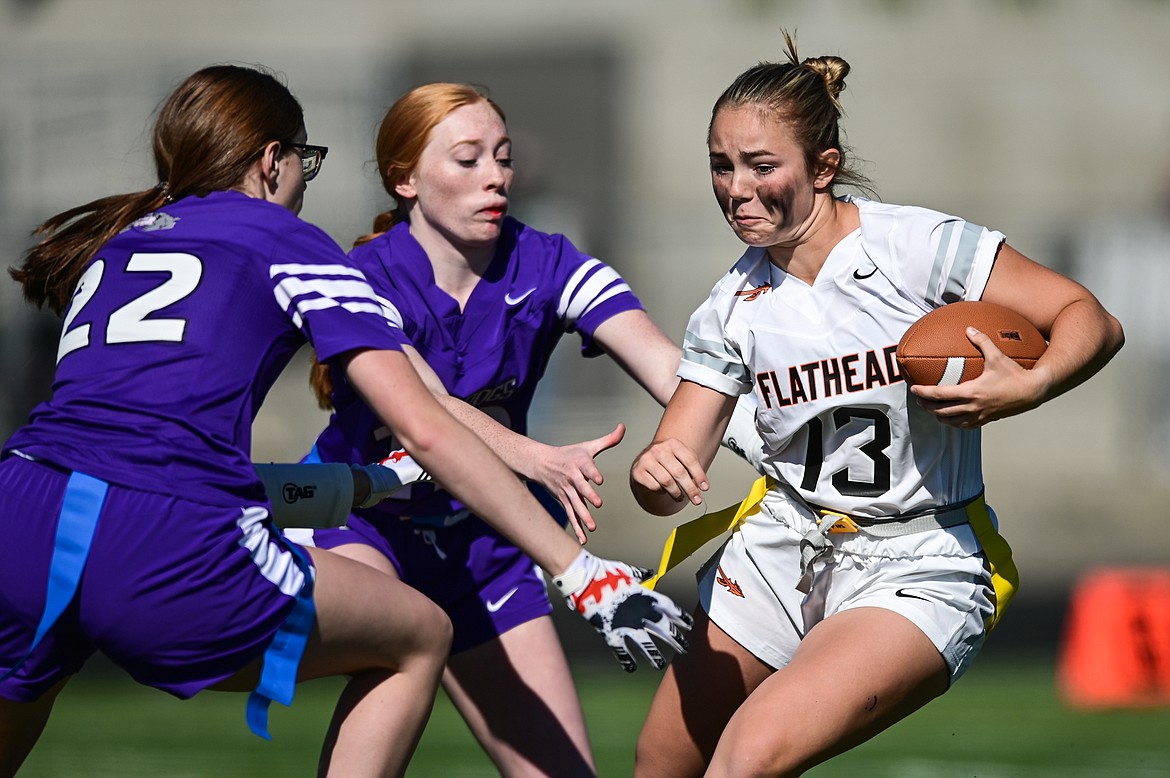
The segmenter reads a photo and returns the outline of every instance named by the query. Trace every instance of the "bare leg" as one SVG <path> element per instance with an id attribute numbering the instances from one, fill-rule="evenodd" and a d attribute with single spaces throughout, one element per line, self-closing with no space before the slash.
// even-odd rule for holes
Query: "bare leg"
<path id="1" fill-rule="evenodd" d="M 353 677 L 341 696 L 323 749 L 320 774 L 341 776 L 402 775 L 413 753 L 432 708 L 451 640 L 451 624 L 439 606 L 395 578 L 328 552 L 310 549 L 317 569 L 315 592 L 319 626 L 308 645 L 302 665 L 302 678 L 353 672 Z"/>
<path id="2" fill-rule="evenodd" d="M 25 703 L 15 702 L 0 698 L 0 778 L 9 778 L 15 775 L 41 735 L 49 718 L 54 701 L 68 679 L 64 679 L 37 700 Z"/>
<path id="3" fill-rule="evenodd" d="M 729 637 L 699 607 L 695 614 L 695 625 L 689 636 L 690 647 L 686 655 L 676 655 L 667 669 L 654 698 L 637 744 L 635 774 L 640 778 L 683 778 L 687 776 L 702 776 L 728 721 L 750 693 L 774 671 Z"/>
<path id="4" fill-rule="evenodd" d="M 596 776 L 584 718 L 574 683 L 551 617 L 542 617 L 518 626 L 494 640 L 450 657 L 443 682 L 445 689 L 482 746 L 505 778 Z"/>
<path id="5" fill-rule="evenodd" d="M 317 571 L 314 589 L 317 625 L 310 635 L 300 667 L 299 680 L 350 674 L 351 680 L 342 693 L 323 747 L 319 771 L 320 776 L 402 776 L 428 719 L 450 647 L 451 625 L 442 609 L 393 575 L 375 567 L 377 554 L 361 562 L 345 556 L 363 556 L 359 546 L 345 546 L 346 555 L 308 547 Z M 216 688 L 237 690 L 253 688 L 258 678 L 258 662 Z"/>
<path id="6" fill-rule="evenodd" d="M 814 627 L 802 642 L 788 666 L 771 675 L 752 692 L 731 719 L 723 733 L 708 771 L 707 776 L 794 776 L 870 738 L 942 694 L 949 686 L 949 670 L 931 641 L 906 618 L 881 608 L 859 608 L 840 612 Z"/>

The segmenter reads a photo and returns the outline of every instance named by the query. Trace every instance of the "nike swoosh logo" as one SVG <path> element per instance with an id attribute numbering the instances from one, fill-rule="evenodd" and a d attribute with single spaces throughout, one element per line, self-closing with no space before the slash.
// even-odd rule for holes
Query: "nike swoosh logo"
<path id="1" fill-rule="evenodd" d="M 516 593 L 518 590 L 515 586 L 499 599 L 494 601 L 488 599 L 485 603 L 486 608 L 490 613 L 494 613 L 500 610 Z"/>
<path id="2" fill-rule="evenodd" d="M 512 297 L 510 293 L 506 293 L 504 298 L 505 302 L 508 306 L 514 306 L 519 304 L 535 291 L 534 287 L 516 297 Z"/>
<path id="3" fill-rule="evenodd" d="M 859 269 L 855 269 L 853 273 L 853 277 L 857 280 L 863 280 L 868 278 L 874 275 L 877 270 L 876 266 L 868 272 L 870 273 L 862 274 Z"/>
<path id="4" fill-rule="evenodd" d="M 925 597 L 907 592 L 905 589 L 899 589 L 895 591 L 895 596 L 903 598 L 919 599 L 924 601 L 931 602 L 931 600 Z"/>

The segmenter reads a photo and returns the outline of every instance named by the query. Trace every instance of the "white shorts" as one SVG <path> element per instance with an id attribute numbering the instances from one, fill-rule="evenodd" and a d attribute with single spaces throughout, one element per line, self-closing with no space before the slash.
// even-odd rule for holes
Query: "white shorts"
<path id="1" fill-rule="evenodd" d="M 789 662 L 803 637 L 815 624 L 836 613 L 855 607 L 880 607 L 900 614 L 916 625 L 934 644 L 950 668 L 952 682 L 964 673 L 982 646 L 996 609 L 991 568 L 970 525 L 930 530 L 883 540 L 861 533 L 828 534 L 835 548 L 831 557 L 814 565 L 815 578 L 809 595 L 795 589 L 800 576 L 800 541 L 805 532 L 817 524 L 810 511 L 773 489 L 764 498 L 761 510 L 748 516 L 698 574 L 700 602 L 712 621 L 743 647 L 771 667 L 781 668 Z M 985 509 L 993 527 L 996 521 L 989 508 Z"/>

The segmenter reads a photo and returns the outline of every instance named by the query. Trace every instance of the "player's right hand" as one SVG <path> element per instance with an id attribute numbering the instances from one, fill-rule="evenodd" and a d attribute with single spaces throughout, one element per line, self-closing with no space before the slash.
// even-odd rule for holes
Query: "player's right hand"
<path id="1" fill-rule="evenodd" d="M 694 620 L 668 597 L 641 585 L 642 581 L 650 577 L 653 571 L 617 561 L 602 559 L 582 550 L 568 570 L 552 579 L 569 606 L 587 620 L 603 638 L 627 673 L 637 670 L 637 663 L 628 646 L 627 639 L 636 644 L 656 669 L 665 668 L 666 662 L 655 641 L 659 641 L 680 653 L 685 653 L 688 645 L 683 633 L 692 627 Z"/>
<path id="2" fill-rule="evenodd" d="M 942 423 L 956 428 L 971 429 L 982 427 L 992 422 L 1032 410 L 1045 402 L 1045 393 L 1051 386 L 1051 374 L 1043 368 L 1026 369 L 1005 354 L 988 335 L 972 327 L 967 332 L 968 339 L 980 351 L 984 363 L 982 373 L 972 380 L 953 385 L 939 386 L 916 384 L 910 387 L 920 406 L 933 414 Z"/>
<path id="3" fill-rule="evenodd" d="M 538 461 L 526 476 L 531 480 L 543 485 L 564 507 L 578 540 L 582 544 L 587 543 L 587 533 L 596 530 L 596 525 L 589 508 L 601 508 L 602 499 L 593 486 L 603 484 L 604 478 L 594 460 L 597 455 L 621 442 L 625 432 L 624 424 L 619 423 L 614 430 L 598 438 L 564 446 L 548 446 L 544 448 Z"/>
<path id="4" fill-rule="evenodd" d="M 703 504 L 702 493 L 710 488 L 705 470 L 694 452 L 684 443 L 674 438 L 668 438 L 653 443 L 641 452 L 631 465 L 630 478 L 633 494 L 639 505 L 649 512 L 659 515 L 667 515 L 677 511 L 688 502 L 697 505 Z M 669 498 L 668 507 L 653 504 L 648 498 L 664 495 Z"/>

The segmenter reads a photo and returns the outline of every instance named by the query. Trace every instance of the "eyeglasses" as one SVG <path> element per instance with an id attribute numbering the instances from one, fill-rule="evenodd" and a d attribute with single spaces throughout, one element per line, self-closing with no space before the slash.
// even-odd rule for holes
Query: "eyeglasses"
<path id="1" fill-rule="evenodd" d="M 314 179 L 318 173 L 323 161 L 327 154 L 328 148 L 324 146 L 305 144 L 289 143 L 288 145 L 299 150 L 302 164 L 303 179 L 308 182 Z"/>

